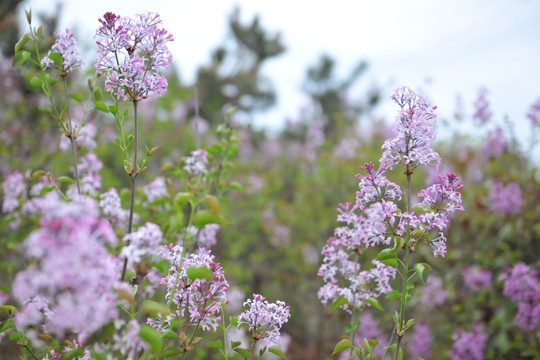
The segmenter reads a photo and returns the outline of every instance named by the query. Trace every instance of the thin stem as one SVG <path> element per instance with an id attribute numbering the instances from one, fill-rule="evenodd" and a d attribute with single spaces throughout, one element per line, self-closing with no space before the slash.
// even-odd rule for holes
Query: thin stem
<path id="1" fill-rule="evenodd" d="M 22 345 L 25 347 L 23 348 L 27 348 L 26 349 L 35 360 L 39 360 L 36 356 L 31 350 L 28 346 L 27 344 Z"/>
<path id="2" fill-rule="evenodd" d="M 64 92 L 66 100 L 66 108 L 68 116 L 68 122 L 69 138 L 71 143 L 72 155 L 74 166 L 74 170 L 77 187 L 79 197 L 81 195 L 80 184 L 78 170 L 78 164 L 77 166 L 78 161 L 77 156 L 75 142 L 75 136 L 72 125 L 69 106 L 67 88 L 67 83 L 66 76 L 62 75 L 63 80 L 64 84 Z"/>
<path id="3" fill-rule="evenodd" d="M 134 110 L 134 157 L 132 167 L 129 175 L 131 179 L 131 189 L 130 208 L 128 226 L 127 234 L 130 234 L 132 231 L 134 208 L 135 196 L 135 189 L 136 179 L 138 172 L 137 160 L 138 140 L 138 125 L 137 106 L 138 102 L 133 100 Z M 121 278 L 121 282 L 124 280 L 127 267 L 127 256 L 124 261 Z"/>

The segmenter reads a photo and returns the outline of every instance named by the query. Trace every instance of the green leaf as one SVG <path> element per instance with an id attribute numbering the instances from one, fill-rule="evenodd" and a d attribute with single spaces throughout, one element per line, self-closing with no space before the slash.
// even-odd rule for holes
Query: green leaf
<path id="1" fill-rule="evenodd" d="M 19 333 L 15 332 L 14 332 L 9 335 L 9 340 L 14 341 L 14 340 L 18 340 L 22 337 L 21 336 Z"/>
<path id="2" fill-rule="evenodd" d="M 417 204 L 413 206 L 413 212 L 417 213 L 421 213 L 434 212 L 434 210 L 430 208 L 430 207 L 426 205 Z"/>
<path id="3" fill-rule="evenodd" d="M 281 348 L 280 348 L 276 346 L 271 346 L 268 350 L 269 352 L 274 354 L 275 355 L 276 355 L 282 359 L 287 360 L 287 359 Z"/>
<path id="4" fill-rule="evenodd" d="M 170 268 L 170 263 L 166 260 L 162 260 L 152 265 L 157 269 L 165 276 L 168 272 Z"/>
<path id="5" fill-rule="evenodd" d="M 57 178 L 58 182 L 62 184 L 63 183 L 70 183 L 74 182 L 74 180 L 67 176 L 61 176 Z"/>
<path id="6" fill-rule="evenodd" d="M 396 290 L 393 290 L 386 294 L 385 298 L 388 299 L 400 299 L 401 297 L 401 292 L 400 292 Z"/>
<path id="7" fill-rule="evenodd" d="M 406 330 L 412 326 L 415 322 L 415 320 L 413 319 L 409 319 L 405 325 L 404 328 L 404 330 Z"/>
<path id="8" fill-rule="evenodd" d="M 69 97 L 70 97 L 76 101 L 80 103 L 84 100 L 84 97 L 82 95 L 78 94 L 70 94 Z"/>
<path id="9" fill-rule="evenodd" d="M 184 227 L 184 215 L 182 212 L 178 212 L 169 219 L 169 224 L 170 228 L 173 232 L 177 232 L 182 230 Z"/>
<path id="10" fill-rule="evenodd" d="M 173 331 L 169 330 L 167 330 L 167 331 L 163 333 L 162 337 L 168 339 L 178 339 L 179 337 L 177 333 Z"/>
<path id="11" fill-rule="evenodd" d="M 152 156 L 156 153 L 160 146 L 159 144 L 158 146 L 156 146 L 149 150 L 148 155 L 149 156 L 151 157 Z"/>
<path id="12" fill-rule="evenodd" d="M 54 187 L 50 185 L 44 185 L 41 191 L 39 196 L 41 196 L 45 194 L 54 190 Z"/>
<path id="13" fill-rule="evenodd" d="M 330 311 L 334 311 L 344 305 L 349 304 L 349 303 L 348 299 L 343 296 L 339 296 L 332 304 L 330 307 Z"/>
<path id="14" fill-rule="evenodd" d="M 210 224 L 223 224 L 224 222 L 222 218 L 215 215 L 208 211 L 204 210 L 200 210 L 194 215 L 193 220 L 193 224 L 199 229 L 204 227 L 205 225 Z"/>
<path id="15" fill-rule="evenodd" d="M 174 200 L 174 204 L 177 209 L 179 209 L 185 205 L 190 202 L 191 199 L 193 199 L 193 193 L 189 192 L 180 192 L 175 196 Z"/>
<path id="16" fill-rule="evenodd" d="M 25 14 L 27 19 L 28 24 L 31 25 L 32 14 L 31 9 L 29 11 L 25 10 Z"/>
<path id="17" fill-rule="evenodd" d="M 52 52 L 54 53 L 50 53 L 49 57 L 55 64 L 58 68 L 62 68 L 63 64 L 63 59 L 61 54 L 60 53 Z"/>
<path id="18" fill-rule="evenodd" d="M 169 357 L 178 356 L 182 354 L 182 350 L 170 348 L 165 351 L 165 357 Z"/>
<path id="19" fill-rule="evenodd" d="M 13 318 L 10 318 L 0 323 L 0 333 L 5 331 L 13 327 Z"/>
<path id="20" fill-rule="evenodd" d="M 51 108 L 47 108 L 49 107 L 45 108 L 39 108 L 38 110 L 44 113 L 51 115 L 52 113 L 52 112 Z"/>
<path id="21" fill-rule="evenodd" d="M 241 341 L 230 341 L 231 347 L 233 349 L 237 347 L 241 344 Z"/>
<path id="22" fill-rule="evenodd" d="M 386 248 L 379 252 L 379 253 L 376 258 L 376 260 L 381 261 L 391 259 L 395 259 L 397 258 L 397 254 L 395 250 L 390 248 Z"/>
<path id="23" fill-rule="evenodd" d="M 93 92 L 94 97 L 95 101 L 101 101 L 102 96 L 101 89 L 98 87 L 96 87 Z M 109 106 L 109 110 L 110 112 L 110 108 Z M 112 111 L 111 112 L 112 114 Z"/>
<path id="24" fill-rule="evenodd" d="M 207 205 L 215 216 L 219 216 L 220 212 L 220 205 L 219 201 L 215 196 L 211 195 L 207 195 L 203 198 L 202 202 Z"/>
<path id="25" fill-rule="evenodd" d="M 218 340 L 213 341 L 208 343 L 205 345 L 206 347 L 218 349 L 222 347 L 222 341 L 218 339 Z"/>
<path id="26" fill-rule="evenodd" d="M 61 355 L 62 360 L 67 360 L 80 357 L 85 354 L 84 353 L 85 349 L 83 348 L 78 348 L 70 350 L 69 350 L 62 353 L 62 357 Z"/>
<path id="27" fill-rule="evenodd" d="M 119 107 L 112 105 L 108 107 L 108 111 L 114 115 L 116 115 L 118 112 L 118 108 Z"/>
<path id="28" fill-rule="evenodd" d="M 3 312 L 10 314 L 8 315 L 13 315 L 16 311 L 17 310 L 14 306 L 10 305 L 1 305 L 0 307 L 0 311 Z"/>
<path id="29" fill-rule="evenodd" d="M 35 87 L 41 87 L 43 84 L 43 80 L 35 76 L 33 76 L 30 80 L 30 84 Z"/>
<path id="30" fill-rule="evenodd" d="M 21 50 L 14 55 L 12 63 L 12 66 L 15 67 L 19 66 L 23 64 L 31 58 L 31 53 L 25 50 Z"/>
<path id="31" fill-rule="evenodd" d="M 229 186 L 232 189 L 240 192 L 244 192 L 245 191 L 244 188 L 239 182 L 234 181 L 230 183 Z"/>
<path id="32" fill-rule="evenodd" d="M 108 108 L 106 104 L 100 101 L 96 101 L 94 105 L 95 109 L 106 113 L 108 112 Z"/>
<path id="33" fill-rule="evenodd" d="M 140 327 L 139 335 L 142 339 L 150 345 L 155 356 L 159 357 L 163 347 L 163 340 L 159 334 L 155 329 L 148 325 L 145 324 Z"/>
<path id="34" fill-rule="evenodd" d="M 88 341 L 88 343 L 102 342 L 108 341 L 112 338 L 116 331 L 114 324 L 115 323 L 108 323 L 108 324 L 104 326 L 96 332 L 91 335 Z"/>
<path id="35" fill-rule="evenodd" d="M 170 311 L 167 306 L 164 305 L 160 303 L 150 300 L 144 300 L 143 302 L 143 306 L 142 311 L 145 313 L 149 314 L 154 315 L 159 313 L 160 314 L 166 315 L 170 313 Z"/>
<path id="36" fill-rule="evenodd" d="M 229 320 L 231 325 L 236 326 L 234 327 L 238 327 L 238 317 L 234 316 L 230 316 Z"/>
<path id="37" fill-rule="evenodd" d="M 30 37 L 26 32 L 19 40 L 16 44 L 14 48 L 14 52 L 17 53 L 30 39 Z"/>
<path id="38" fill-rule="evenodd" d="M 249 360 L 250 357 L 250 351 L 248 349 L 242 348 L 234 348 L 233 350 L 240 354 L 242 356 Z"/>
<path id="39" fill-rule="evenodd" d="M 384 311 L 384 310 L 377 299 L 373 297 L 371 297 L 367 299 L 366 302 L 368 304 L 379 310 Z"/>
<path id="40" fill-rule="evenodd" d="M 344 339 L 339 342 L 336 345 L 331 355 L 332 356 L 341 352 L 345 350 L 353 347 L 353 346 L 352 342 L 348 339 Z"/>
<path id="41" fill-rule="evenodd" d="M 371 347 L 369 343 L 368 339 L 364 338 L 363 341 L 363 345 L 366 350 L 370 353 L 372 352 L 371 349 Z"/>
<path id="42" fill-rule="evenodd" d="M 186 273 L 188 277 L 190 280 L 201 279 L 205 279 L 209 281 L 213 279 L 213 273 L 211 270 L 204 266 L 199 267 L 193 266 L 191 266 L 186 269 Z"/>
<path id="43" fill-rule="evenodd" d="M 414 265 L 414 268 L 416 273 L 420 278 L 425 285 L 432 269 L 430 265 L 426 263 L 418 263 Z"/>

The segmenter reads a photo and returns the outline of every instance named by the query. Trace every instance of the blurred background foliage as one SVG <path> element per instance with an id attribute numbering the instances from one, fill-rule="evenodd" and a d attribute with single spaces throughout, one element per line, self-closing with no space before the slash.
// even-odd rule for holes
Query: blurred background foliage
<path id="1" fill-rule="evenodd" d="M 323 281 L 317 277 L 321 248 L 336 226 L 336 209 L 339 203 L 354 202 L 357 183 L 355 176 L 365 162 L 379 160 L 382 142 L 391 134 L 391 119 L 378 119 L 373 112 L 381 101 L 381 89 L 372 88 L 355 100 L 349 98 L 349 90 L 360 81 L 368 64 L 362 60 L 343 80 L 336 76 L 336 63 L 330 54 L 323 54 L 306 71 L 303 89 L 312 101 L 278 134 L 270 137 L 264 130 L 256 130 L 233 115 L 232 123 L 241 142 L 233 179 L 243 184 L 244 192 L 234 192 L 222 208 L 231 224 L 221 229 L 214 253 L 223 266 L 230 284 L 243 290 L 247 299 L 252 292 L 264 294 L 270 301 L 283 300 L 291 307 L 291 319 L 282 330 L 292 337 L 287 352 L 290 359 L 328 359 L 346 324 L 347 315 L 337 312 L 331 313 L 317 299 L 317 292 Z M 443 160 L 440 169 L 456 172 L 464 183 L 463 196 L 466 212 L 455 216 L 448 233 L 448 253 L 444 259 L 433 259 L 429 249 L 420 247 L 415 260 L 430 263 L 448 296 L 436 309 L 413 300 L 409 306 L 409 315 L 420 322 L 429 324 L 434 338 L 433 358 L 447 358 L 454 329 L 469 329 L 475 321 L 485 324 L 488 337 L 486 359 L 512 358 L 539 359 L 539 340 L 535 331 L 525 332 L 513 324 L 517 306 L 502 295 L 502 284 L 497 279 L 504 270 L 520 261 L 539 269 L 540 241 L 540 188 L 536 164 L 531 162 L 531 150 L 515 140 L 507 127 L 501 134 L 508 142 L 499 153 L 493 153 L 489 130 L 495 130 L 495 125 L 486 123 L 483 137 L 457 133 L 436 144 Z M 264 76 L 262 67 L 287 50 L 279 35 L 267 32 L 257 17 L 246 23 L 239 21 L 239 9 L 235 9 L 229 17 L 230 37 L 213 51 L 208 64 L 200 66 L 194 84 L 182 83 L 174 67 L 167 74 L 169 89 L 165 96 L 140 103 L 141 132 L 147 146 L 161 145 L 142 177 L 141 184 L 168 174 L 163 169 L 191 151 L 215 141 L 215 128 L 222 121 L 226 107 L 236 106 L 241 119 L 273 106 L 277 97 L 270 79 Z M 17 22 L 20 1 L 2 1 L 0 8 L 0 94 L 0 174 L 3 179 L 10 171 L 17 170 L 27 174 L 41 168 L 58 175 L 69 175 L 70 158 L 59 150 L 60 133 L 47 115 L 37 110 L 45 101 L 40 90 L 29 85 L 33 70 L 10 67 L 14 44 L 25 28 Z M 116 128 L 110 117 L 93 110 L 86 120 L 97 127 L 99 144 L 96 153 L 105 164 L 102 170 L 103 190 L 126 187 L 118 149 L 114 141 Z M 28 228 L 12 229 L 5 220 L 0 229 L 0 288 L 6 292 L 19 265 L 17 245 L 28 235 Z M 519 211 L 511 213 L 493 210 L 490 193 L 496 182 L 519 184 L 523 201 Z M 475 291 L 465 288 L 462 271 L 468 266 L 488 270 L 494 275 L 490 287 Z M 386 313 L 369 310 L 378 320 L 380 329 L 390 335 L 395 302 L 383 301 Z M 49 49 L 58 21 L 56 17 L 38 17 L 44 33 L 49 36 L 42 49 Z M 413 175 L 413 189 L 419 191 L 434 174 L 425 172 Z M 451 119 L 439 119 L 438 131 L 449 131 L 444 124 L 475 121 L 467 115 Z M 388 175 L 402 186 L 405 177 L 396 170 Z M 87 71 L 78 75 L 83 79 L 95 77 L 91 64 L 87 64 Z M 374 252 L 366 251 L 364 266 L 369 267 Z M 69 86 L 81 86 L 79 93 L 89 92 L 82 81 Z M 416 284 L 419 296 L 423 291 L 422 284 Z M 212 358 L 201 352 L 200 358 Z"/>

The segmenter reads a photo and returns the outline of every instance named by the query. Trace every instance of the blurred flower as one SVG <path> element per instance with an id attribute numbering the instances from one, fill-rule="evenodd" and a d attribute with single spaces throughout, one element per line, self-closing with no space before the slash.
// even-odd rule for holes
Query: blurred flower
<path id="1" fill-rule="evenodd" d="M 540 127 L 540 97 L 537 101 L 532 104 L 529 111 L 526 116 L 531 122 L 533 126 L 535 126 Z"/>
<path id="2" fill-rule="evenodd" d="M 408 341 L 408 348 L 410 353 L 416 357 L 429 358 L 431 355 L 431 349 L 433 341 L 433 337 L 431 333 L 431 330 L 428 324 L 420 323 L 415 323 L 413 327 L 413 331 L 411 336 Z"/>
<path id="3" fill-rule="evenodd" d="M 448 297 L 448 292 L 442 288 L 443 283 L 440 277 L 438 277 L 433 274 L 429 276 L 426 284 L 423 288 L 421 297 L 420 297 L 419 301 L 421 304 L 430 308 L 441 306 Z"/>
<path id="4" fill-rule="evenodd" d="M 501 182 L 497 181 L 493 183 L 489 196 L 490 202 L 489 207 L 491 211 L 506 214 L 521 214 L 522 210 L 523 200 L 521 189 L 518 182 L 510 182 L 505 187 Z"/>
<path id="5" fill-rule="evenodd" d="M 387 341 L 387 336 L 380 330 L 379 325 L 375 318 L 371 313 L 366 311 L 362 311 L 358 316 L 358 320 L 360 324 L 357 329 L 354 339 L 354 344 L 357 346 L 361 346 L 364 339 L 371 339 L 378 340 L 379 344 L 374 351 L 374 355 L 379 356 L 381 359 L 383 355 L 383 349 Z M 342 351 L 339 356 L 339 360 L 349 360 L 348 355 L 349 355 L 348 351 Z M 354 360 L 358 360 L 358 356 L 354 356 Z"/>
<path id="6" fill-rule="evenodd" d="M 117 317 L 118 313 L 116 306 L 117 295 L 114 290 L 116 286 L 121 265 L 118 259 L 108 253 L 105 243 L 116 245 L 116 238 L 109 223 L 98 217 L 97 202 L 88 198 L 82 198 L 80 202 L 65 203 L 61 200 L 55 200 L 50 206 L 51 211 L 42 215 L 39 228 L 31 232 L 23 245 L 25 255 L 33 261 L 32 265 L 17 274 L 12 287 L 14 297 L 23 304 L 23 309 L 16 318 L 16 325 L 24 327 L 39 324 L 32 319 L 39 317 L 46 331 L 61 339 L 69 333 L 76 333 L 82 343 L 93 332 Z M 38 298 L 40 305 L 35 305 Z"/>
<path id="7" fill-rule="evenodd" d="M 397 165 L 401 165 L 406 174 L 412 174 L 418 165 L 429 165 L 438 167 L 440 163 L 440 155 L 432 149 L 431 144 L 435 137 L 435 130 L 430 122 L 436 118 L 432 108 L 427 104 L 422 96 L 418 95 L 408 87 L 401 86 L 395 89 L 391 97 L 401 108 L 397 117 L 397 122 L 393 130 L 393 138 L 387 139 L 384 143 L 382 147 L 384 151 L 380 159 L 380 163 L 391 169 Z"/>
<path id="8" fill-rule="evenodd" d="M 485 332 L 484 325 L 480 323 L 476 323 L 472 325 L 472 329 L 469 333 L 462 330 L 455 330 L 452 336 L 454 343 L 450 350 L 450 360 L 483 360 L 488 336 Z"/>
<path id="9" fill-rule="evenodd" d="M 113 342 L 112 351 L 119 351 L 122 356 L 122 359 L 129 360 L 135 360 L 139 358 L 141 352 L 149 347 L 148 343 L 146 342 L 139 336 L 140 326 L 137 320 L 133 319 L 126 325 L 124 320 L 118 320 L 114 323 L 116 331 L 113 336 Z"/>
<path id="10" fill-rule="evenodd" d="M 487 288 L 491 286 L 492 282 L 492 275 L 490 269 L 480 269 L 472 266 L 468 266 L 463 269 L 461 273 L 464 279 L 465 285 L 467 289 L 474 291 L 479 291 Z"/>
<path id="11" fill-rule="evenodd" d="M 69 29 L 65 29 L 64 33 L 59 31 L 55 33 L 56 40 L 52 47 L 53 51 L 61 54 L 63 59 L 62 67 L 60 70 L 66 73 L 71 71 L 74 68 L 81 67 L 83 63 L 82 59 L 79 55 L 77 42 L 74 36 Z M 55 63 L 48 57 L 44 57 L 41 62 L 41 63 L 44 68 L 51 67 L 56 67 Z"/>
<path id="12" fill-rule="evenodd" d="M 80 147 L 85 148 L 89 150 L 94 150 L 97 145 L 95 139 L 97 133 L 97 129 L 95 125 L 91 123 L 85 123 L 83 127 L 80 127 L 80 125 L 72 121 L 73 132 L 78 135 L 76 139 L 76 145 Z M 68 137 L 62 134 L 59 145 L 60 150 L 65 151 L 63 152 L 70 150 L 71 143 Z"/>
<path id="13" fill-rule="evenodd" d="M 202 149 L 199 149 L 191 152 L 191 156 L 186 159 L 184 166 L 184 170 L 186 170 L 189 174 L 193 176 L 197 176 L 201 174 L 205 175 L 208 171 L 206 167 L 208 163 L 207 155 L 208 157 L 208 152 Z"/>
<path id="14" fill-rule="evenodd" d="M 150 93 L 156 93 L 159 97 L 167 91 L 167 79 L 158 72 L 161 67 L 167 68 L 172 61 L 172 56 L 167 47 L 167 42 L 173 41 L 173 36 L 164 29 L 157 27 L 162 23 L 159 14 L 151 13 L 138 14 L 135 19 L 119 16 L 108 11 L 103 18 L 99 20 L 102 25 L 96 32 L 95 36 L 98 47 L 98 56 L 96 61 L 95 68 L 98 74 L 106 73 L 105 85 L 107 90 L 113 93 L 119 99 L 139 101 L 147 98 Z"/>
<path id="15" fill-rule="evenodd" d="M 120 227 L 125 227 L 129 212 L 121 208 L 121 200 L 115 188 L 111 188 L 106 192 L 101 194 L 100 197 L 99 205 L 102 210 L 104 214 L 115 228 Z"/>
<path id="16" fill-rule="evenodd" d="M 216 244 L 217 242 L 216 236 L 220 228 L 220 224 L 206 224 L 201 230 L 200 228 L 197 238 L 197 244 L 201 247 L 207 248 L 208 249 Z"/>
<path id="17" fill-rule="evenodd" d="M 126 245 L 122 249 L 120 256 L 128 259 L 129 262 L 133 264 L 137 264 L 145 261 L 153 255 L 157 253 L 161 245 L 163 239 L 163 235 L 160 227 L 152 223 L 146 223 L 145 225 L 124 236 L 123 240 Z"/>
<path id="18" fill-rule="evenodd" d="M 2 183 L 3 196 L 2 211 L 5 215 L 13 212 L 20 206 L 20 201 L 26 199 L 26 184 L 25 179 L 23 174 L 17 171 L 14 171 L 8 174 L 7 174 Z"/>
<path id="19" fill-rule="evenodd" d="M 488 134 L 486 141 L 480 150 L 483 156 L 485 161 L 490 159 L 499 157 L 507 148 L 509 143 L 504 134 L 503 130 L 501 128 L 497 128 Z"/>
<path id="20" fill-rule="evenodd" d="M 276 344 L 279 342 L 280 330 L 283 324 L 287 322 L 290 315 L 289 310 L 289 306 L 286 306 L 284 302 L 278 300 L 276 303 L 269 303 L 263 295 L 253 294 L 253 299 L 248 299 L 244 304 L 244 306 L 249 306 L 249 309 L 241 313 L 238 317 L 238 324 L 247 324 L 254 340 L 257 341 L 266 338 Z"/>
<path id="21" fill-rule="evenodd" d="M 163 177 L 157 177 L 154 181 L 142 187 L 144 193 L 147 199 L 147 203 L 151 203 L 157 199 L 168 196 L 165 180 Z"/>
<path id="22" fill-rule="evenodd" d="M 473 119 L 479 120 L 481 124 L 485 124 L 491 121 L 492 115 L 491 111 L 489 109 L 489 103 L 486 98 L 488 93 L 487 89 L 483 88 L 479 90 L 477 99 L 474 103 L 474 107 L 475 111 L 473 115 Z"/>

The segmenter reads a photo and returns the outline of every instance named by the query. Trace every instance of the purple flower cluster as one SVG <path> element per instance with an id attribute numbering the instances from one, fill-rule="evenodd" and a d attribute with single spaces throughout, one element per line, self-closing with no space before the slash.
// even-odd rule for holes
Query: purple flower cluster
<path id="1" fill-rule="evenodd" d="M 16 315 L 15 322 L 18 327 L 30 327 L 43 325 L 43 329 L 61 339 L 71 333 L 76 333 L 82 343 L 93 332 L 117 317 L 115 289 L 120 268 L 120 262 L 107 251 L 106 244 L 116 245 L 116 238 L 108 222 L 98 218 L 98 203 L 88 198 L 83 198 L 79 203 L 66 203 L 60 200 L 50 204 L 52 211 L 45 213 L 41 220 L 40 227 L 32 232 L 25 241 L 23 245 L 25 255 L 33 261 L 32 265 L 17 274 L 13 284 L 13 294 L 16 300 L 23 303 L 23 310 Z"/>
<path id="2" fill-rule="evenodd" d="M 480 291 L 486 289 L 490 287 L 492 283 L 492 272 L 488 269 L 480 269 L 472 266 L 468 266 L 462 270 L 462 275 L 464 279 L 465 287 L 470 290 L 475 291 Z"/>
<path id="3" fill-rule="evenodd" d="M 147 199 L 147 203 L 151 203 L 157 199 L 168 196 L 167 188 L 164 177 L 159 177 L 147 185 L 142 188 L 145 195 Z"/>
<path id="4" fill-rule="evenodd" d="M 508 148 L 509 142 L 505 135 L 503 130 L 499 127 L 494 130 L 490 131 L 484 144 L 480 149 L 481 154 L 482 153 L 484 161 L 491 159 L 497 158 Z"/>
<path id="5" fill-rule="evenodd" d="M 145 225 L 130 233 L 124 236 L 123 242 L 126 244 L 122 249 L 120 256 L 127 259 L 132 264 L 138 264 L 147 261 L 150 257 L 158 252 L 161 247 L 161 243 L 163 239 L 163 235 L 160 227 L 152 223 L 146 223 Z"/>
<path id="6" fill-rule="evenodd" d="M 78 45 L 76 39 L 69 29 L 65 29 L 65 32 L 55 32 L 56 40 L 52 47 L 52 50 L 62 55 L 63 60 L 62 67 L 59 69 L 64 73 L 69 73 L 73 68 L 82 67 L 83 61 L 78 52 Z M 44 57 L 41 61 L 41 63 L 44 68 L 51 67 L 57 67 L 53 61 L 48 57 Z"/>
<path id="7" fill-rule="evenodd" d="M 24 175 L 18 171 L 14 171 L 6 175 L 5 179 L 2 183 L 3 196 L 2 211 L 5 215 L 13 212 L 18 208 L 20 204 L 20 200 L 26 198 L 26 188 Z"/>
<path id="8" fill-rule="evenodd" d="M 456 330 L 452 336 L 454 343 L 450 350 L 450 360 L 483 360 L 488 336 L 485 332 L 484 325 L 480 323 L 476 323 L 472 325 L 472 329 L 469 333 L 462 330 Z"/>
<path id="9" fill-rule="evenodd" d="M 408 348 L 410 353 L 416 357 L 427 358 L 431 358 L 431 351 L 433 340 L 432 332 L 428 324 L 422 323 L 415 323 L 413 327 L 413 332 L 411 337 L 408 342 Z"/>
<path id="10" fill-rule="evenodd" d="M 98 57 L 96 61 L 95 68 L 98 74 L 107 73 L 105 84 L 106 88 L 120 99 L 139 101 L 148 97 L 149 93 L 155 92 L 159 97 L 166 92 L 167 86 L 166 78 L 159 73 L 159 68 L 167 68 L 172 61 L 172 56 L 167 47 L 167 43 L 173 40 L 173 35 L 158 26 L 162 23 L 159 14 L 151 13 L 138 14 L 135 19 L 119 16 L 108 11 L 103 18 L 99 20 L 102 25 L 96 32 L 98 51 Z"/>
<path id="11" fill-rule="evenodd" d="M 129 214 L 127 210 L 122 209 L 121 204 L 121 200 L 116 189 L 111 187 L 107 192 L 101 194 L 100 197 L 99 205 L 103 213 L 107 218 L 111 224 L 115 228 L 119 228 L 123 229 L 125 227 Z"/>
<path id="12" fill-rule="evenodd" d="M 472 118 L 477 120 L 483 124 L 490 122 L 492 115 L 491 111 L 489 109 L 489 103 L 486 98 L 488 93 L 487 89 L 483 88 L 479 90 L 478 97 L 474 104 L 475 111 Z"/>
<path id="13" fill-rule="evenodd" d="M 504 284 L 503 295 L 518 303 L 518 311 L 515 320 L 515 324 L 522 329 L 529 331 L 536 329 L 540 326 L 540 271 L 531 270 L 526 264 L 520 262 L 511 269 L 507 269 L 499 278 Z"/>
<path id="14" fill-rule="evenodd" d="M 208 157 L 208 152 L 202 149 L 197 149 L 199 150 L 192 151 L 190 157 L 186 158 L 184 168 L 189 174 L 193 176 L 197 176 L 201 174 L 204 175 L 208 172 L 207 168 L 208 160 L 207 155 Z"/>
<path id="15" fill-rule="evenodd" d="M 505 214 L 522 214 L 523 198 L 521 189 L 519 183 L 514 181 L 509 183 L 505 186 L 501 182 L 497 181 L 493 183 L 489 196 L 490 200 L 489 209 L 494 212 Z"/>
<path id="16" fill-rule="evenodd" d="M 379 325 L 374 317 L 371 313 L 366 311 L 362 311 L 358 316 L 358 320 L 360 324 L 355 335 L 354 344 L 357 346 L 362 346 L 363 339 L 374 339 L 379 341 L 382 346 L 378 346 L 373 353 L 381 359 L 383 355 L 383 347 L 387 340 L 387 336 L 380 330 Z M 339 360 L 349 360 L 349 353 L 346 351 L 342 351 L 339 356 Z M 359 359 L 356 355 L 353 360 Z"/>
<path id="17" fill-rule="evenodd" d="M 540 127 L 540 99 L 537 100 L 537 101 L 532 104 L 529 111 L 526 116 L 530 120 L 532 125 L 538 127 Z"/>
<path id="18" fill-rule="evenodd" d="M 395 89 L 391 97 L 401 108 L 397 116 L 397 123 L 393 130 L 393 137 L 385 141 L 382 147 L 384 151 L 380 160 L 381 164 L 385 164 L 386 168 L 392 168 L 397 165 L 401 165 L 405 174 L 412 174 L 418 165 L 429 165 L 438 167 L 440 163 L 440 155 L 432 149 L 431 144 L 435 137 L 436 133 L 431 123 L 436 117 L 433 111 L 436 107 L 430 107 L 426 102 L 423 97 L 417 94 L 409 88 L 404 86 L 401 86 Z"/>
<path id="19" fill-rule="evenodd" d="M 427 284 L 423 287 L 422 291 L 422 295 L 418 301 L 423 305 L 432 308 L 437 307 L 443 304 L 448 297 L 448 292 L 443 289 L 443 283 L 440 277 L 434 275 L 430 275 L 427 281 Z"/>
<path id="20" fill-rule="evenodd" d="M 199 249 L 199 253 L 190 255 L 183 258 L 183 249 L 179 246 L 171 246 L 162 254 L 166 259 L 170 261 L 171 265 L 168 275 L 164 278 L 164 282 L 167 287 L 167 291 L 166 298 L 171 300 L 178 307 L 174 315 L 180 318 L 184 316 L 187 307 L 190 317 L 190 324 L 199 325 L 204 331 L 215 330 L 221 318 L 219 317 L 220 306 L 226 302 L 226 296 L 229 286 L 223 269 L 219 263 L 214 262 L 214 257 L 209 250 L 203 249 Z M 191 279 L 188 276 L 187 269 L 191 267 L 204 267 L 208 269 L 212 272 L 212 279 L 207 279 L 203 278 Z M 150 319 L 149 324 L 157 327 L 157 323 Z"/>
<path id="21" fill-rule="evenodd" d="M 284 323 L 288 322 L 288 318 L 290 317 L 289 306 L 286 306 L 284 302 L 278 300 L 276 303 L 269 303 L 263 295 L 253 294 L 253 299 L 248 299 L 244 304 L 244 306 L 249 306 L 249 309 L 241 313 L 238 317 L 238 324 L 247 324 L 254 340 L 257 341 L 263 339 L 267 339 L 277 344 L 279 342 L 280 330 Z"/>

